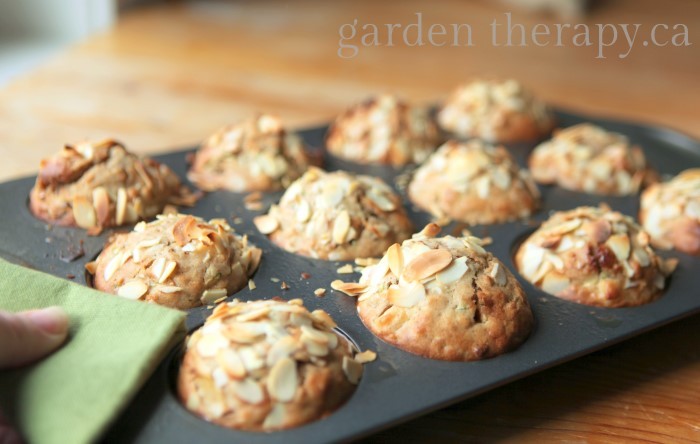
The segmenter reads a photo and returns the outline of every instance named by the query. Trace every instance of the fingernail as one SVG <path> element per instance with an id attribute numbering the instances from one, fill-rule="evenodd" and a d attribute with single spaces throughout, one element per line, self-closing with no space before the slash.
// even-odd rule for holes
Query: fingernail
<path id="1" fill-rule="evenodd" d="M 23 314 L 24 316 L 46 333 L 54 335 L 62 334 L 67 330 L 68 324 L 68 316 L 60 307 L 49 307 L 43 309 L 30 311 Z"/>

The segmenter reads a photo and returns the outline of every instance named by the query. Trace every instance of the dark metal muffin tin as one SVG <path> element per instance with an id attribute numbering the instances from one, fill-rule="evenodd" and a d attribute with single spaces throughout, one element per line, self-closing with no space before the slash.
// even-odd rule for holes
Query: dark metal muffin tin
<path id="1" fill-rule="evenodd" d="M 663 297 L 652 303 L 637 308 L 606 309 L 579 305 L 547 295 L 524 280 L 515 272 L 526 291 L 536 319 L 536 325 L 530 337 L 519 349 L 501 356 L 478 362 L 448 362 L 425 359 L 402 351 L 377 339 L 363 325 L 356 314 L 355 299 L 330 290 L 330 282 L 336 279 L 355 280 L 359 275 L 338 275 L 336 271 L 342 263 L 310 259 L 282 251 L 256 230 L 251 219 L 262 211 L 251 212 L 244 208 L 244 194 L 213 192 L 205 195 L 194 208 L 182 210 L 205 218 L 224 217 L 231 221 L 238 216 L 240 223 L 230 222 L 239 233 L 246 233 L 264 252 L 260 267 L 254 277 L 257 290 L 244 289 L 233 296 L 242 300 L 265 299 L 277 296 L 285 299 L 303 298 L 308 309 L 322 308 L 330 313 L 344 332 L 362 349 L 372 349 L 378 353 L 378 360 L 366 365 L 364 375 L 353 397 L 336 412 L 323 419 L 295 429 L 272 433 L 255 433 L 232 431 L 206 422 L 191 414 L 178 402 L 173 389 L 181 352 L 179 348 L 169 355 L 104 437 L 105 442 L 136 441 L 146 443 L 240 442 L 248 443 L 345 441 L 364 436 L 607 346 L 700 311 L 700 259 L 674 252 L 661 254 L 678 257 L 680 261 Z M 85 284 L 84 264 L 97 255 L 111 232 L 90 238 L 80 229 L 50 227 L 33 217 L 27 209 L 27 196 L 36 178 L 25 178 L 0 185 L 0 255 L 11 261 Z M 638 212 L 638 196 L 618 198 L 588 195 L 551 187 L 541 187 L 544 207 L 529 221 L 473 228 L 473 234 L 493 237 L 494 243 L 487 247 L 514 272 L 512 253 L 522 239 L 553 211 L 606 202 L 614 209 L 635 217 Z M 648 160 L 662 175 L 673 175 L 687 168 L 700 165 L 700 143 L 674 131 L 602 119 L 591 119 L 563 112 L 557 112 L 561 127 L 590 121 L 627 135 L 643 147 Z M 403 172 L 387 167 L 365 167 L 341 161 L 328 155 L 324 167 L 329 170 L 342 169 L 377 176 L 394 186 L 397 175 Z M 187 150 L 155 157 L 185 178 Z M 203 307 L 188 311 L 187 325 L 190 330 L 200 326 L 211 310 Z M 307 142 L 318 149 L 323 146 L 324 127 L 300 131 Z M 405 199 L 406 205 L 417 230 L 431 220 L 427 214 L 418 211 Z M 508 146 L 522 165 L 534 144 L 520 144 Z M 280 198 L 281 192 L 264 195 L 265 208 Z M 315 297 L 312 290 L 320 287 L 328 289 L 323 298 Z M 451 224 L 442 233 L 459 233 L 462 227 Z M 286 292 L 280 289 L 282 280 L 290 286 Z"/>

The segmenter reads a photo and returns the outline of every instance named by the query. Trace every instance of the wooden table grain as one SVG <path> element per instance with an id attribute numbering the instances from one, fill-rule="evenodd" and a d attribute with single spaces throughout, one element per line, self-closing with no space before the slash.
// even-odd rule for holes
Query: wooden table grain
<path id="1" fill-rule="evenodd" d="M 577 111 L 669 126 L 700 139 L 700 40 L 700 1 L 621 0 L 602 2 L 584 22 L 593 26 L 597 23 L 639 23 L 647 30 L 656 23 L 687 25 L 691 47 L 657 47 L 637 42 L 625 59 L 616 56 L 628 50 L 623 41 L 606 50 L 606 59 L 596 59 L 597 48 L 575 47 L 565 40 L 563 46 L 493 47 L 489 23 L 505 20 L 504 10 L 494 2 L 457 0 L 385 2 L 367 1 L 258 1 L 174 2 L 127 10 L 113 30 L 78 44 L 0 91 L 0 181 L 34 173 L 41 158 L 59 149 L 63 143 L 90 137 L 115 136 L 137 152 L 154 153 L 195 144 L 217 127 L 259 111 L 275 112 L 294 127 L 326 121 L 351 103 L 377 92 L 390 91 L 422 104 L 440 101 L 456 84 L 472 78 L 518 78 L 551 104 Z M 377 442 L 433 441 L 446 442 L 700 442 L 700 316 L 694 316 L 577 360 L 537 374 L 368 438 Z M 360 47 L 357 57 L 345 59 L 338 56 L 339 26 L 357 19 L 358 24 L 408 24 L 415 21 L 420 12 L 425 28 L 433 23 L 467 23 L 472 26 L 474 47 L 411 47 L 395 41 L 394 46 Z M 530 28 L 538 23 L 553 25 L 561 19 L 513 14 L 513 20 Z"/>

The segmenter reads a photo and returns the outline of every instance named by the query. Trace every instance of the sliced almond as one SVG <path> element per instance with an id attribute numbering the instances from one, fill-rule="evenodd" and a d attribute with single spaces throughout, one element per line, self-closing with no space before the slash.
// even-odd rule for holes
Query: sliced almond
<path id="1" fill-rule="evenodd" d="M 391 245 L 387 251 L 388 263 L 389 268 L 394 275 L 398 277 L 402 274 L 404 264 L 403 257 L 402 249 L 400 244 L 396 243 Z"/>
<path id="2" fill-rule="evenodd" d="M 93 228 L 97 226 L 97 221 L 96 214 L 91 202 L 85 196 L 75 196 L 72 202 L 72 212 L 77 225 L 83 228 Z"/>
<path id="3" fill-rule="evenodd" d="M 495 283 L 499 286 L 505 286 L 507 281 L 507 277 L 504 270 L 502 265 L 500 263 L 496 262 L 491 270 L 490 276 L 493 278 Z"/>
<path id="4" fill-rule="evenodd" d="M 466 257 L 460 257 L 453 260 L 451 265 L 436 274 L 436 279 L 440 282 L 444 284 L 448 284 L 456 281 L 462 277 L 468 270 L 468 267 L 466 263 Z"/>
<path id="5" fill-rule="evenodd" d="M 413 307 L 422 301 L 426 295 L 424 286 L 419 282 L 412 282 L 405 286 L 391 285 L 388 290 L 388 298 L 390 303 L 397 306 L 407 308 Z"/>
<path id="6" fill-rule="evenodd" d="M 249 279 L 248 282 L 248 287 L 251 291 L 256 289 L 256 285 L 253 279 Z"/>
<path id="7" fill-rule="evenodd" d="M 336 348 L 338 344 L 339 340 L 338 339 L 338 335 L 333 332 L 321 332 L 326 336 L 328 343 L 327 341 L 327 346 L 329 350 L 332 350 Z"/>
<path id="8" fill-rule="evenodd" d="M 322 309 L 317 309 L 310 313 L 315 322 L 329 329 L 337 328 L 337 325 L 330 315 Z"/>
<path id="9" fill-rule="evenodd" d="M 498 167 L 493 170 L 492 175 L 492 180 L 495 185 L 500 188 L 504 190 L 508 189 L 511 183 L 511 179 L 510 175 L 506 169 L 502 167 Z"/>
<path id="10" fill-rule="evenodd" d="M 546 231 L 550 234 L 558 235 L 562 235 L 570 232 L 575 230 L 581 226 L 582 220 L 578 218 L 565 221 L 553 227 Z"/>
<path id="11" fill-rule="evenodd" d="M 292 336 L 283 336 L 272 345 L 268 351 L 266 359 L 266 363 L 268 367 L 272 367 L 280 360 L 288 357 L 295 353 L 298 348 L 298 343 Z"/>
<path id="12" fill-rule="evenodd" d="M 612 250 L 619 262 L 625 262 L 629 258 L 630 252 L 630 242 L 629 237 L 625 234 L 614 234 L 609 237 L 605 244 Z"/>
<path id="13" fill-rule="evenodd" d="M 345 356 L 343 357 L 342 366 L 343 372 L 350 383 L 356 385 L 358 384 L 363 372 L 362 364 L 351 358 Z"/>
<path id="14" fill-rule="evenodd" d="M 127 200 L 127 195 L 126 190 L 122 187 L 120 187 L 117 192 L 116 208 L 115 215 L 116 225 L 122 225 L 126 222 L 125 218 L 126 214 Z"/>
<path id="15" fill-rule="evenodd" d="M 271 397 L 281 402 L 288 402 L 292 400 L 297 389 L 298 383 L 298 378 L 296 362 L 287 357 L 279 360 L 276 363 L 270 370 L 267 381 L 267 390 Z"/>
<path id="16" fill-rule="evenodd" d="M 372 265 L 375 265 L 380 261 L 376 258 L 372 258 L 368 257 L 369 258 L 357 258 L 356 257 L 355 262 L 358 266 L 365 267 Z"/>
<path id="17" fill-rule="evenodd" d="M 104 279 L 107 281 L 111 278 L 121 265 L 121 253 L 115 255 L 107 264 L 104 270 L 103 275 Z"/>
<path id="18" fill-rule="evenodd" d="M 485 255 L 487 251 L 483 249 L 482 244 L 483 241 L 479 238 L 474 236 L 467 236 L 463 241 L 464 245 L 478 253 L 480 255 Z"/>
<path id="19" fill-rule="evenodd" d="M 275 231 L 279 227 L 279 223 L 277 219 L 269 215 L 262 215 L 254 218 L 254 223 L 258 229 L 261 233 L 266 235 L 271 233 Z"/>
<path id="20" fill-rule="evenodd" d="M 480 199 L 484 199 L 488 198 L 489 194 L 490 183 L 490 179 L 488 175 L 482 175 L 474 180 L 474 184 L 477 192 L 477 194 Z"/>
<path id="21" fill-rule="evenodd" d="M 117 290 L 117 295 L 124 298 L 136 300 L 143 296 L 148 290 L 148 285 L 144 282 L 140 280 L 136 279 L 127 282 L 123 285 Z"/>
<path id="22" fill-rule="evenodd" d="M 397 208 L 393 201 L 386 197 L 383 193 L 374 191 L 375 190 L 370 189 L 368 196 L 380 209 L 386 212 L 394 211 Z"/>
<path id="23" fill-rule="evenodd" d="M 180 218 L 175 223 L 172 228 L 172 234 L 174 239 L 178 246 L 182 247 L 188 244 L 193 237 L 193 229 L 196 225 L 197 222 L 195 218 L 189 215 Z"/>
<path id="24" fill-rule="evenodd" d="M 264 430 L 272 430 L 280 428 L 284 425 L 284 421 L 286 414 L 285 407 L 281 404 L 274 404 L 272 408 L 265 418 L 262 426 Z"/>
<path id="25" fill-rule="evenodd" d="M 403 271 L 402 277 L 408 282 L 421 280 L 433 275 L 445 268 L 452 262 L 452 254 L 447 250 L 439 248 L 440 249 L 430 250 L 420 254 L 408 263 Z"/>
<path id="26" fill-rule="evenodd" d="M 93 190 L 93 205 L 95 209 L 97 220 L 100 226 L 105 226 L 109 224 L 110 214 L 110 199 L 108 193 L 104 187 L 98 187 Z"/>
<path id="27" fill-rule="evenodd" d="M 544 276 L 541 285 L 542 290 L 550 294 L 555 295 L 559 295 L 563 291 L 567 289 L 570 285 L 570 281 L 567 277 L 555 272 L 550 272 Z"/>
<path id="28" fill-rule="evenodd" d="M 237 352 L 231 348 L 228 347 L 219 349 L 216 355 L 217 362 L 229 375 L 235 379 L 241 379 L 245 377 L 247 373 L 242 361 Z"/>
<path id="29" fill-rule="evenodd" d="M 654 284 L 658 289 L 663 290 L 665 287 L 665 276 L 661 275 L 662 274 L 658 274 L 654 276 Z"/>
<path id="30" fill-rule="evenodd" d="M 266 365 L 264 360 L 260 357 L 254 348 L 250 346 L 241 347 L 237 350 L 242 361 L 244 366 L 248 372 L 252 372 L 258 369 L 262 368 Z"/>
<path id="31" fill-rule="evenodd" d="M 257 341 L 260 337 L 266 333 L 266 327 L 265 323 L 255 322 L 229 322 L 224 329 L 225 335 L 232 341 L 243 344 L 249 344 Z"/>
<path id="32" fill-rule="evenodd" d="M 302 336 L 302 342 L 304 345 L 306 350 L 310 355 L 315 356 L 322 357 L 327 355 L 329 351 L 327 344 L 322 344 L 309 338 L 308 336 Z"/>
<path id="33" fill-rule="evenodd" d="M 228 347 L 228 342 L 225 338 L 220 335 L 216 334 L 212 334 L 208 335 L 202 335 L 199 340 L 196 344 L 197 351 L 201 357 L 215 357 L 219 350 L 223 349 Z"/>
<path id="34" fill-rule="evenodd" d="M 318 288 L 314 290 L 314 295 L 318 297 L 321 297 L 325 295 L 326 291 L 326 289 L 324 288 Z"/>
<path id="35" fill-rule="evenodd" d="M 175 293 L 183 290 L 182 289 L 182 288 L 178 286 L 160 285 L 158 287 L 157 285 L 157 290 L 163 293 Z"/>
<path id="36" fill-rule="evenodd" d="M 349 214 L 347 210 L 342 210 L 335 221 L 333 226 L 332 237 L 333 242 L 338 245 L 342 245 L 345 241 L 350 227 L 350 218 Z"/>
<path id="37" fill-rule="evenodd" d="M 158 280 L 158 283 L 164 283 L 170 276 L 173 272 L 177 266 L 177 263 L 173 261 L 167 261 L 167 262 L 164 266 L 163 270 Z"/>
<path id="38" fill-rule="evenodd" d="M 248 322 L 256 320 L 266 316 L 270 313 L 271 309 L 269 306 L 263 306 L 263 307 L 246 312 L 241 314 L 236 317 L 236 320 L 240 322 Z"/>
<path id="39" fill-rule="evenodd" d="M 328 337 L 326 336 L 324 332 L 317 330 L 312 327 L 305 325 L 300 326 L 301 332 L 301 339 L 303 340 L 307 338 L 320 344 L 327 345 L 329 341 Z"/>
<path id="40" fill-rule="evenodd" d="M 220 367 L 215 367 L 211 374 L 215 387 L 220 388 L 227 386 L 230 381 L 229 375 Z"/>
<path id="41" fill-rule="evenodd" d="M 347 264 L 343 266 L 338 268 L 337 271 L 338 274 L 352 274 L 354 271 L 353 267 L 351 264 Z"/>
<path id="42" fill-rule="evenodd" d="M 350 296 L 356 296 L 360 294 L 365 291 L 367 287 L 362 284 L 350 282 L 344 282 L 340 280 L 336 280 L 331 283 L 331 288 L 337 291 L 342 292 Z"/>
<path id="43" fill-rule="evenodd" d="M 384 279 L 389 270 L 388 257 L 384 256 L 378 263 L 374 265 L 368 266 L 362 271 L 362 276 L 360 280 L 361 284 L 373 285 L 377 285 L 381 283 Z"/>
<path id="44" fill-rule="evenodd" d="M 154 261 L 150 268 L 150 271 L 153 276 L 156 280 L 159 280 L 163 272 L 165 266 L 166 260 L 164 257 L 160 257 Z"/>
<path id="45" fill-rule="evenodd" d="M 551 253 L 546 251 L 545 255 L 545 259 L 550 263 L 551 263 L 554 268 L 560 271 L 564 269 L 565 264 L 562 258 L 556 254 Z"/>
<path id="46" fill-rule="evenodd" d="M 432 238 L 436 236 L 441 232 L 441 228 L 438 224 L 434 223 L 429 223 L 418 233 L 413 236 L 414 238 L 421 237 Z"/>
<path id="47" fill-rule="evenodd" d="M 203 292 L 200 299 L 203 305 L 207 305 L 213 303 L 220 298 L 227 296 L 227 290 L 222 288 L 217 288 L 215 289 L 208 289 Z"/>
<path id="48" fill-rule="evenodd" d="M 354 358 L 355 360 L 361 364 L 372 362 L 376 359 L 377 355 L 374 351 L 370 350 L 366 350 L 364 351 L 356 354 Z"/>
<path id="49" fill-rule="evenodd" d="M 233 381 L 231 384 L 232 389 L 237 397 L 246 402 L 252 404 L 260 404 L 264 399 L 264 394 L 262 389 L 256 381 L 250 378 L 246 378 L 241 381 Z"/>
<path id="50" fill-rule="evenodd" d="M 638 262 L 642 267 L 648 267 L 651 263 L 651 259 L 649 255 L 644 248 L 638 247 L 633 250 L 633 256 Z"/>
<path id="51" fill-rule="evenodd" d="M 529 242 L 524 245 L 523 253 L 520 257 L 520 271 L 524 277 L 533 282 L 532 279 L 539 269 L 543 261 L 546 250 Z"/>
<path id="52" fill-rule="evenodd" d="M 311 210 L 310 206 L 307 201 L 302 199 L 299 203 L 296 216 L 298 222 L 304 223 L 304 222 L 308 221 L 311 215 Z"/>

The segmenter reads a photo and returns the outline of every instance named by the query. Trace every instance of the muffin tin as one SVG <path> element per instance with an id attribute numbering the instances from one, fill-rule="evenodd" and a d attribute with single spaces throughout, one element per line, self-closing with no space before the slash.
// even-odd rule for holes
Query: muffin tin
<path id="1" fill-rule="evenodd" d="M 635 217 L 638 211 L 638 197 L 604 197 L 582 194 L 555 187 L 541 187 L 544 207 L 528 221 L 471 228 L 475 235 L 493 237 L 493 243 L 487 247 L 515 273 L 526 291 L 536 319 L 536 326 L 530 337 L 519 349 L 498 357 L 478 362 L 448 362 L 425 359 L 399 350 L 374 337 L 362 324 L 356 313 L 355 299 L 329 289 L 334 279 L 357 280 L 358 274 L 338 274 L 336 269 L 345 263 L 309 259 L 281 250 L 258 232 L 252 222 L 253 217 L 264 212 L 245 210 L 244 194 L 217 192 L 206 194 L 194 207 L 181 210 L 205 218 L 226 217 L 237 232 L 248 234 L 252 242 L 263 250 L 262 262 L 254 277 L 256 290 L 243 289 L 233 296 L 242 300 L 263 299 L 276 296 L 286 299 L 302 297 L 310 310 L 321 308 L 333 316 L 342 331 L 360 350 L 371 349 L 378 353 L 377 361 L 365 365 L 365 373 L 352 398 L 336 412 L 321 420 L 291 430 L 269 433 L 235 432 L 209 423 L 188 412 L 177 400 L 174 384 L 182 351 L 180 346 L 170 353 L 147 383 L 103 437 L 106 442 L 182 443 L 197 442 L 316 442 L 345 441 L 361 437 L 618 342 L 683 317 L 699 312 L 700 259 L 674 252 L 661 252 L 662 256 L 679 258 L 679 265 L 669 281 L 664 297 L 647 305 L 633 308 L 606 309 L 579 305 L 547 295 L 524 280 L 515 270 L 512 255 L 518 244 L 552 211 L 606 202 L 614 209 Z M 0 184 L 0 256 L 13 262 L 86 284 L 84 264 L 97 256 L 112 229 L 97 237 L 87 237 L 83 230 L 48 226 L 31 215 L 27 207 L 27 198 L 35 177 Z M 641 145 L 651 165 L 664 175 L 670 175 L 700 163 L 700 143 L 676 132 L 647 126 L 557 112 L 560 126 L 569 126 L 586 120 L 628 135 L 633 142 Z M 356 165 L 328 156 L 324 165 L 327 170 L 342 169 L 378 176 L 393 186 L 408 171 L 385 167 Z M 187 150 L 154 157 L 185 178 Z M 314 148 L 321 151 L 325 126 L 301 131 L 301 136 Z M 212 309 L 201 307 L 188 311 L 187 327 L 191 330 L 201 325 Z M 432 219 L 428 214 L 414 209 L 400 190 L 417 231 Z M 522 165 L 534 144 L 510 144 L 509 148 Z M 265 194 L 262 200 L 265 210 L 281 196 L 281 192 Z M 442 229 L 444 234 L 459 234 L 464 226 L 454 223 Z M 314 290 L 321 287 L 327 290 L 324 297 L 314 296 Z M 288 284 L 289 290 L 280 290 L 282 280 Z"/>

